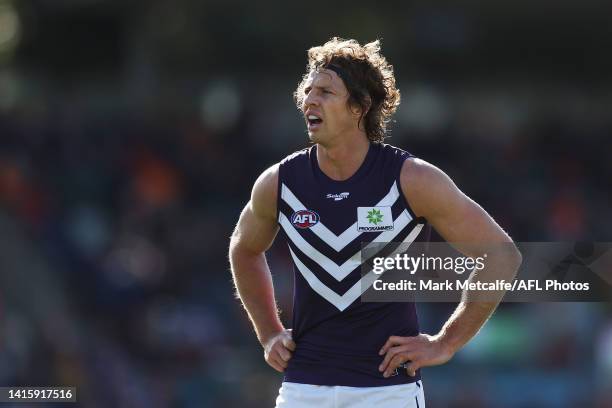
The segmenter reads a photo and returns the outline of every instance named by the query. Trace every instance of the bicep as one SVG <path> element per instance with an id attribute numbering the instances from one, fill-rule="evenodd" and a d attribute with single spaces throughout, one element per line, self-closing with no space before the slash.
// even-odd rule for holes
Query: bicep
<path id="1" fill-rule="evenodd" d="M 275 220 L 257 213 L 251 200 L 245 207 L 242 212 L 232 237 L 232 245 L 236 246 L 253 254 L 265 252 L 271 245 L 278 231 L 278 226 Z"/>
<path id="2" fill-rule="evenodd" d="M 241 214 L 239 220 L 232 236 L 232 247 L 241 249 L 249 252 L 253 254 L 262 253 L 269 249 L 278 231 L 278 226 L 276 218 L 276 204 L 278 180 L 278 166 L 276 165 L 266 170 L 256 181 L 253 188 L 250 201 L 246 205 Z"/>
<path id="3" fill-rule="evenodd" d="M 503 230 L 485 210 L 478 204 L 453 185 L 445 193 L 440 195 L 440 202 L 434 212 L 427 218 L 439 234 L 448 242 L 463 242 L 467 243 L 474 242 L 484 243 L 511 242 L 511 240 Z"/>

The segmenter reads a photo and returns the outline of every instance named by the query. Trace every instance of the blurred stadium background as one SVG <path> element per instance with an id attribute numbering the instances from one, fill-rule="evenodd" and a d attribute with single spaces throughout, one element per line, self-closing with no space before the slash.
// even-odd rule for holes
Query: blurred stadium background
<path id="1" fill-rule="evenodd" d="M 267 366 L 245 315 L 233 297 L 226 255 L 229 236 L 257 175 L 267 166 L 308 143 L 303 123 L 290 97 L 305 67 L 305 50 L 335 35 L 366 41 L 383 38 L 383 52 L 394 65 L 403 100 L 388 141 L 440 166 L 518 241 L 612 240 L 612 20 L 609 6 L 600 1 L 487 1 L 359 3 L 307 3 L 216 1 L 0 0 L 0 385 L 77 385 L 80 407 L 271 407 L 282 377 Z M 447 366 L 424 370 L 428 407 L 542 407 L 612 407 L 612 305 L 587 303 L 504 304 L 478 337 Z M 275 245 L 269 256 L 285 321 L 290 321 L 292 279 L 285 247 Z M 424 331 L 435 332 L 453 308 L 450 304 L 423 304 L 418 307 Z"/>

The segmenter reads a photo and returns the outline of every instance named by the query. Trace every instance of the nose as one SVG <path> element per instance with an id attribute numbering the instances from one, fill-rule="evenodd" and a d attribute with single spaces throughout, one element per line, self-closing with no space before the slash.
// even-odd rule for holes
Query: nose
<path id="1" fill-rule="evenodd" d="M 306 109 L 310 106 L 319 106 L 319 101 L 317 95 L 316 97 L 316 92 L 312 91 L 310 91 L 305 97 L 303 101 L 303 110 L 306 111 Z"/>

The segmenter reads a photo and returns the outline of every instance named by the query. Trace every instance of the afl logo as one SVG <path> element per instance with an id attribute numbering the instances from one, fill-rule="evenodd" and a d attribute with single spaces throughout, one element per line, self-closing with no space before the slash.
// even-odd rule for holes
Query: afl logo
<path id="1" fill-rule="evenodd" d="M 311 227 L 315 225 L 319 222 L 319 216 L 316 212 L 308 210 L 299 210 L 294 213 L 291 218 L 291 222 L 295 227 L 303 229 Z"/>

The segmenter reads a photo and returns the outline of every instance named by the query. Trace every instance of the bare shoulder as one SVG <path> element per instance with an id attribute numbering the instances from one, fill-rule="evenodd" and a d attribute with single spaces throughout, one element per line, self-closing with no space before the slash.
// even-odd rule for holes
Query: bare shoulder
<path id="1" fill-rule="evenodd" d="M 276 215 L 276 210 L 278 190 L 279 168 L 279 164 L 277 163 L 265 170 L 257 179 L 254 184 L 251 195 L 251 204 L 254 214 L 263 218 L 270 218 L 275 219 Z"/>
<path id="2" fill-rule="evenodd" d="M 449 176 L 442 170 L 430 163 L 424 160 L 416 158 L 408 158 L 404 163 L 401 170 L 400 181 L 402 190 L 406 198 L 416 215 L 428 218 L 442 205 L 452 205 L 454 201 L 461 201 L 464 197 Z"/>
<path id="3" fill-rule="evenodd" d="M 419 188 L 426 187 L 431 188 L 432 184 L 441 186 L 442 187 L 452 181 L 445 172 L 434 165 L 424 160 L 413 157 L 412 158 L 406 159 L 401 170 L 401 174 L 402 180 L 409 182 L 407 187 L 412 188 Z"/>

